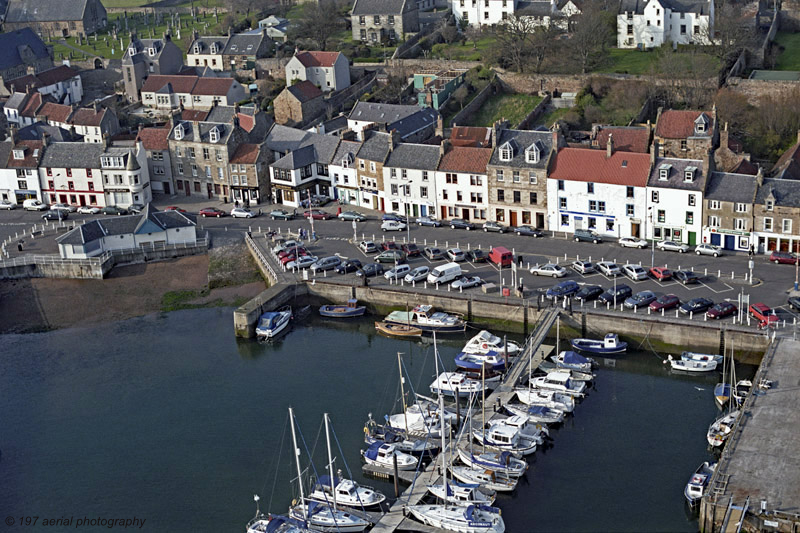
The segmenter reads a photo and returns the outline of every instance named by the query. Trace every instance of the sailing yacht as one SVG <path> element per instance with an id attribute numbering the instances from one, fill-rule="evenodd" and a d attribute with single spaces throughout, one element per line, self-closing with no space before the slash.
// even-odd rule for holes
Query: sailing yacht
<path id="1" fill-rule="evenodd" d="M 246 526 L 246 533 L 308 533 L 309 530 L 306 528 L 304 523 L 289 517 L 280 515 L 266 515 L 260 511 L 259 504 L 260 497 L 254 494 L 254 499 L 257 505 L 256 516 L 250 520 Z"/>
<path id="2" fill-rule="evenodd" d="M 718 406 L 722 407 L 731 400 L 733 390 L 733 384 L 736 383 L 733 347 L 731 345 L 731 350 L 730 357 L 724 355 L 723 363 L 722 382 L 715 385 L 714 390 L 714 394 L 715 400 Z"/>
<path id="3" fill-rule="evenodd" d="M 707 442 L 713 447 L 718 447 L 725 443 L 732 432 L 739 414 L 739 410 L 733 410 L 716 419 L 711 425 L 707 433 Z"/>

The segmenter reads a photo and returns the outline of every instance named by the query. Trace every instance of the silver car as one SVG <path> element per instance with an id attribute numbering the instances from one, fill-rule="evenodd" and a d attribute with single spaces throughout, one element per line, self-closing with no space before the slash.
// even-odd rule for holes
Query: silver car
<path id="1" fill-rule="evenodd" d="M 581 274 L 587 274 L 596 272 L 596 267 L 592 262 L 586 261 L 582 261 L 578 260 L 571 263 L 571 268 Z"/>
<path id="2" fill-rule="evenodd" d="M 599 271 L 607 276 L 615 277 L 621 274 L 621 271 L 619 267 L 616 263 L 608 261 L 602 261 L 597 263 L 597 267 Z"/>
<path id="3" fill-rule="evenodd" d="M 341 264 L 341 259 L 336 256 L 329 256 L 320 259 L 313 264 L 310 267 L 313 272 L 320 272 L 334 269 Z"/>
<path id="4" fill-rule="evenodd" d="M 660 250 L 667 251 L 673 251 L 681 253 L 689 252 L 689 246 L 684 244 L 680 244 L 670 240 L 658 242 L 657 246 Z"/>
<path id="5" fill-rule="evenodd" d="M 717 246 L 709 244 L 701 244 L 696 246 L 695 251 L 696 255 L 710 255 L 714 257 L 717 257 L 723 254 L 722 250 Z"/>
<path id="6" fill-rule="evenodd" d="M 407 283 L 417 282 L 424 281 L 427 277 L 430 272 L 430 268 L 426 266 L 421 266 L 414 269 L 407 274 L 404 279 Z"/>
<path id="7" fill-rule="evenodd" d="M 623 247 L 638 248 L 645 248 L 648 243 L 646 240 L 632 237 L 624 237 L 619 239 L 618 243 Z"/>
<path id="8" fill-rule="evenodd" d="M 567 271 L 562 267 L 556 264 L 547 264 L 543 265 L 537 265 L 530 268 L 530 274 L 537 275 L 551 276 L 555 278 L 563 277 L 567 275 Z"/>
<path id="9" fill-rule="evenodd" d="M 642 266 L 634 264 L 627 264 L 622 267 L 622 273 L 632 280 L 637 281 L 647 280 L 647 272 Z"/>

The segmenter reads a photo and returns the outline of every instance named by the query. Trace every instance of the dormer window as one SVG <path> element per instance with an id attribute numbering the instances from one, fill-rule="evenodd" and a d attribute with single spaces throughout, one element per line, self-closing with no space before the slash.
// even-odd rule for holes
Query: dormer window
<path id="1" fill-rule="evenodd" d="M 195 44 L 193 48 L 193 53 L 195 54 L 199 54 L 200 52 L 200 46 L 199 44 Z"/>
<path id="2" fill-rule="evenodd" d="M 178 140 L 182 140 L 184 135 L 184 132 L 183 125 L 180 124 L 175 127 L 175 139 Z"/>
<path id="3" fill-rule="evenodd" d="M 214 143 L 218 142 L 220 137 L 220 133 L 219 128 L 215 126 L 215 127 L 211 129 L 209 134 L 210 142 Z"/>
<path id="4" fill-rule="evenodd" d="M 671 167 L 671 165 L 669 164 L 663 163 L 659 168 L 659 180 L 664 181 L 668 180 Z"/>
<path id="5" fill-rule="evenodd" d="M 708 120 L 705 114 L 701 114 L 695 121 L 695 133 L 703 133 L 707 132 L 708 128 Z"/>
<path id="6" fill-rule="evenodd" d="M 687 182 L 693 182 L 697 168 L 693 166 L 690 166 L 685 169 L 684 174 L 684 181 Z"/>
<path id="7" fill-rule="evenodd" d="M 13 158 L 16 160 L 23 160 L 24 158 L 24 150 L 17 149 L 13 149 Z"/>
<path id="8" fill-rule="evenodd" d="M 767 199 L 766 202 L 766 210 L 769 211 L 773 211 L 774 205 L 774 200 L 772 199 Z"/>
<path id="9" fill-rule="evenodd" d="M 507 162 L 512 160 L 513 156 L 513 147 L 509 142 L 505 142 L 500 148 L 500 160 Z"/>
<path id="10" fill-rule="evenodd" d="M 153 56 L 156 54 L 156 50 L 154 47 L 150 47 L 148 50 L 148 54 L 151 56 Z"/>
<path id="11" fill-rule="evenodd" d="M 539 162 L 540 158 L 540 150 L 536 143 L 531 144 L 526 150 L 525 154 L 525 158 L 527 163 L 532 163 L 534 164 Z"/>
<path id="12" fill-rule="evenodd" d="M 212 54 L 216 54 L 217 52 L 217 43 L 212 43 L 210 47 L 210 53 Z"/>
<path id="13" fill-rule="evenodd" d="M 128 51 L 129 55 L 132 56 L 136 54 L 136 48 L 133 46 L 131 46 Z"/>

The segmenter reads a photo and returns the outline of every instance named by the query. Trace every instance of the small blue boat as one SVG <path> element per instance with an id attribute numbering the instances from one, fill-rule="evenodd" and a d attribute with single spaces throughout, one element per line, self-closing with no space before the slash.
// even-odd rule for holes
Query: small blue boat
<path id="1" fill-rule="evenodd" d="M 597 354 L 615 354 L 625 352 L 627 348 L 627 342 L 620 341 L 617 334 L 608 333 L 603 340 L 583 339 L 573 339 L 571 342 L 573 348 L 580 351 Z"/>
<path id="2" fill-rule="evenodd" d="M 506 360 L 502 354 L 494 351 L 491 351 L 485 354 L 472 354 L 461 352 L 455 358 L 455 362 L 458 367 L 471 370 L 481 370 L 481 368 L 485 368 L 487 372 L 494 371 L 502 371 L 506 369 Z"/>
<path id="3" fill-rule="evenodd" d="M 357 306 L 357 299 L 349 299 L 347 305 L 325 305 L 321 306 L 319 311 L 321 316 L 336 318 L 349 318 L 363 316 L 366 311 L 366 306 Z"/>
<path id="4" fill-rule="evenodd" d="M 573 351 L 562 351 L 559 355 L 552 358 L 556 364 L 557 367 L 563 369 L 575 370 L 585 372 L 590 372 L 594 363 L 593 359 L 584 357 Z"/>

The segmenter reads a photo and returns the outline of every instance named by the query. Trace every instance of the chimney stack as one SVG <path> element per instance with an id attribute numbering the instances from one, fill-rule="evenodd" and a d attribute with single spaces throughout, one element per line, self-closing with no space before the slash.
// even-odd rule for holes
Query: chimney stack
<path id="1" fill-rule="evenodd" d="M 658 150 L 657 141 L 655 141 L 651 144 L 650 151 L 650 162 L 651 168 L 655 165 L 656 155 Z"/>
<path id="2" fill-rule="evenodd" d="M 764 178 L 763 174 L 763 170 L 761 166 L 759 166 L 758 171 L 756 177 L 757 183 L 759 187 L 763 186 L 763 182 Z"/>
<path id="3" fill-rule="evenodd" d="M 16 137 L 17 125 L 12 123 L 13 124 L 9 124 L 9 134 L 10 140 L 12 144 L 12 149 L 16 144 Z"/>
<path id="4" fill-rule="evenodd" d="M 440 148 L 440 156 L 444 156 L 450 149 L 451 145 L 450 141 L 445 139 L 441 141 Z"/>
<path id="5" fill-rule="evenodd" d="M 103 133 L 102 138 L 104 147 L 107 149 L 109 147 L 110 143 L 110 135 L 107 133 Z"/>
<path id="6" fill-rule="evenodd" d="M 197 121 L 192 121 L 193 142 L 199 142 L 201 138 L 199 126 L 199 122 Z"/>
<path id="7" fill-rule="evenodd" d="M 610 159 L 614 152 L 613 139 L 613 134 L 609 133 L 607 144 L 607 152 L 606 157 Z"/>
<path id="8" fill-rule="evenodd" d="M 49 133 L 45 132 L 43 132 L 42 137 L 42 143 L 43 147 L 47 147 L 48 145 L 48 139 L 50 135 Z"/>

